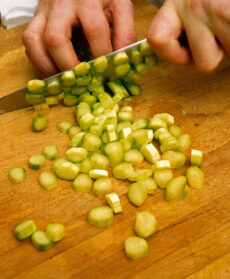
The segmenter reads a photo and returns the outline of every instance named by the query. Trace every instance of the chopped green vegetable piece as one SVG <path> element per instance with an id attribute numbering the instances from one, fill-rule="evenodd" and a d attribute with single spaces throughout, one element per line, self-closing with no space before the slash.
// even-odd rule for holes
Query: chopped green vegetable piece
<path id="1" fill-rule="evenodd" d="M 105 56 L 101 56 L 97 58 L 96 58 L 93 63 L 95 72 L 98 73 L 102 73 L 106 70 L 108 66 L 108 62 L 106 57 Z"/>
<path id="2" fill-rule="evenodd" d="M 84 148 L 80 147 L 73 147 L 69 149 L 66 152 L 66 157 L 68 160 L 69 161 L 74 163 L 78 163 L 83 161 L 87 156 L 88 155 L 88 151 Z"/>
<path id="3" fill-rule="evenodd" d="M 25 102 L 30 105 L 34 105 L 43 103 L 45 102 L 45 98 L 43 94 L 31 93 L 26 93 L 25 96 Z"/>
<path id="4" fill-rule="evenodd" d="M 121 78 L 127 75 L 130 70 L 130 68 L 131 68 L 129 63 L 125 63 L 125 64 L 118 65 L 114 67 L 115 72 L 118 77 Z"/>
<path id="5" fill-rule="evenodd" d="M 201 169 L 197 166 L 190 166 L 186 171 L 186 177 L 189 185 L 193 188 L 201 188 L 204 184 L 204 173 L 202 169 Z"/>
<path id="6" fill-rule="evenodd" d="M 88 84 L 88 89 L 90 92 L 94 91 L 100 87 L 102 85 L 100 81 L 94 76 L 93 78 L 92 76 L 92 79 L 89 85 Z"/>
<path id="7" fill-rule="evenodd" d="M 110 226 L 113 222 L 113 213 L 112 209 L 108 206 L 97 206 L 90 211 L 87 218 L 88 223 L 91 225 L 99 228 L 100 227 L 106 227 Z"/>
<path id="8" fill-rule="evenodd" d="M 177 139 L 178 138 L 172 137 L 168 137 L 170 138 L 165 139 L 162 143 L 160 147 L 162 153 L 166 152 L 167 151 L 174 150 L 178 150 L 179 148 L 179 143 Z"/>
<path id="9" fill-rule="evenodd" d="M 149 72 L 150 68 L 150 66 L 144 63 L 140 63 L 140 64 L 135 65 L 135 68 L 137 72 L 141 75 L 147 74 Z"/>
<path id="10" fill-rule="evenodd" d="M 142 118 L 143 119 L 138 120 L 133 123 L 132 128 L 134 130 L 143 129 L 148 127 L 148 123 L 146 119 Z"/>
<path id="11" fill-rule="evenodd" d="M 192 141 L 190 135 L 188 134 L 183 134 L 178 138 L 179 144 L 179 150 L 182 152 L 186 152 L 191 146 Z"/>
<path id="12" fill-rule="evenodd" d="M 174 117 L 168 113 L 158 113 L 160 114 L 155 114 L 153 117 L 157 119 L 161 119 L 167 123 L 169 125 L 175 124 L 174 123 Z"/>
<path id="13" fill-rule="evenodd" d="M 82 62 L 80 63 L 76 66 L 74 67 L 74 71 L 77 76 L 80 76 L 85 75 L 89 73 L 91 67 L 89 63 L 85 62 Z"/>
<path id="14" fill-rule="evenodd" d="M 121 99 L 125 97 L 125 96 L 129 96 L 129 95 L 126 89 L 122 84 L 120 81 L 116 80 L 115 81 L 111 81 L 107 83 L 107 85 L 114 95 L 119 94 L 121 97 Z"/>
<path id="15" fill-rule="evenodd" d="M 133 141 L 134 146 L 138 147 L 142 146 L 147 143 L 148 143 L 149 139 L 149 130 L 147 129 L 140 129 L 132 131 L 131 136 L 131 137 Z"/>
<path id="16" fill-rule="evenodd" d="M 59 122 L 57 126 L 57 129 L 60 131 L 58 132 L 65 133 L 67 134 L 69 130 L 73 125 L 70 121 L 61 121 L 63 122 Z"/>
<path id="17" fill-rule="evenodd" d="M 105 197 L 107 201 L 107 202 L 112 209 L 115 214 L 123 212 L 122 211 L 122 209 L 119 197 L 116 193 L 110 193 L 106 195 L 105 196 Z"/>
<path id="18" fill-rule="evenodd" d="M 127 128 L 128 127 L 132 128 L 132 125 L 129 121 L 126 121 L 118 123 L 116 130 L 118 134 L 119 133 L 121 132 L 123 128 Z"/>
<path id="19" fill-rule="evenodd" d="M 50 97 L 46 97 L 45 100 L 46 104 L 51 105 L 57 105 L 58 103 L 58 98 L 55 96 L 48 96 Z"/>
<path id="20" fill-rule="evenodd" d="M 138 81 L 140 79 L 142 75 L 140 73 L 139 74 L 135 68 L 131 67 L 130 71 L 128 72 L 127 77 L 128 78 L 134 81 Z"/>
<path id="21" fill-rule="evenodd" d="M 109 160 L 105 155 L 97 153 L 94 153 L 91 157 L 90 159 L 93 167 L 95 169 L 107 169 L 109 166 Z"/>
<path id="22" fill-rule="evenodd" d="M 138 207 L 142 205 L 146 199 L 147 197 L 147 191 L 145 187 L 140 183 L 137 182 L 130 185 L 128 189 L 128 198 L 131 203 Z"/>
<path id="23" fill-rule="evenodd" d="M 49 105 L 45 103 L 40 104 L 34 105 L 33 106 L 34 111 L 47 110 L 49 109 Z"/>
<path id="24" fill-rule="evenodd" d="M 161 128 L 157 129 L 154 133 L 154 138 L 155 140 L 159 140 L 160 135 L 164 133 L 167 133 L 169 131 L 165 128 Z"/>
<path id="25" fill-rule="evenodd" d="M 139 150 L 134 149 L 130 149 L 130 150 L 124 153 L 124 161 L 128 162 L 132 164 L 134 166 L 141 164 L 144 160 L 144 158 L 142 154 Z"/>
<path id="26" fill-rule="evenodd" d="M 68 162 L 64 162 L 59 166 L 57 167 L 56 171 L 56 175 L 60 178 L 66 180 L 74 180 L 79 172 L 79 167 L 74 164 L 75 163 Z"/>
<path id="27" fill-rule="evenodd" d="M 140 86 L 141 85 L 139 85 L 134 81 L 129 78 L 126 77 L 122 79 L 122 83 L 123 83 L 125 87 L 132 96 L 139 96 L 141 94 L 142 90 Z"/>
<path id="28" fill-rule="evenodd" d="M 160 188 L 166 188 L 167 185 L 169 181 L 173 179 L 173 174 L 172 170 L 168 169 L 164 169 L 166 170 L 158 170 L 154 172 L 154 178 L 157 184 Z"/>
<path id="29" fill-rule="evenodd" d="M 87 75 L 80 76 L 76 78 L 76 85 L 80 87 L 89 85 L 90 81 L 91 83 L 92 76 L 89 74 L 85 74 Z"/>
<path id="30" fill-rule="evenodd" d="M 182 153 L 183 152 L 177 151 L 167 151 L 162 155 L 162 159 L 165 160 L 169 160 L 172 168 L 174 169 L 178 169 L 185 165 L 187 160 L 187 156 Z"/>
<path id="31" fill-rule="evenodd" d="M 83 138 L 82 143 L 82 147 L 88 150 L 89 151 L 96 151 L 100 148 L 102 144 L 101 140 L 98 136 L 88 133 L 86 133 Z"/>
<path id="32" fill-rule="evenodd" d="M 46 232 L 39 230 L 38 230 L 34 232 L 31 237 L 31 240 L 34 247 L 42 251 L 45 250 L 46 250 L 52 247 L 54 243 L 53 242 L 50 237 L 46 234 Z"/>
<path id="33" fill-rule="evenodd" d="M 10 181 L 15 184 L 22 182 L 26 179 L 26 170 L 24 168 L 20 167 L 14 167 L 9 170 L 8 175 Z"/>
<path id="34" fill-rule="evenodd" d="M 95 118 L 91 113 L 87 113 L 83 115 L 80 120 L 80 123 L 79 123 L 82 130 L 87 131 L 92 123 L 93 123 Z"/>
<path id="35" fill-rule="evenodd" d="M 158 139 L 161 144 L 165 141 L 170 138 L 171 141 L 172 138 L 176 138 L 174 137 L 167 131 L 165 132 L 160 133 L 159 138 L 160 139 Z"/>
<path id="36" fill-rule="evenodd" d="M 142 43 L 141 44 L 139 48 L 141 53 L 141 54 L 145 56 L 149 56 L 153 55 L 153 52 L 148 42 L 147 41 Z"/>
<path id="37" fill-rule="evenodd" d="M 45 147 L 44 147 L 42 152 L 46 159 L 50 160 L 54 160 L 56 157 L 59 151 L 58 146 L 55 144 L 51 145 L 49 145 Z"/>
<path id="38" fill-rule="evenodd" d="M 101 137 L 103 132 L 103 127 L 96 123 L 92 123 L 89 128 L 89 131 L 90 133 L 95 135 Z"/>
<path id="39" fill-rule="evenodd" d="M 45 81 L 36 79 L 32 80 L 30 80 L 27 84 L 27 88 L 29 92 L 37 94 L 37 93 L 39 94 L 44 92 L 46 87 Z"/>
<path id="40" fill-rule="evenodd" d="M 192 149 L 191 152 L 191 165 L 197 166 L 201 166 L 202 162 L 203 154 L 203 152 L 199 150 Z"/>
<path id="41" fill-rule="evenodd" d="M 180 125 L 176 124 L 174 124 L 169 127 L 169 132 L 174 136 L 177 138 L 179 138 L 182 133 L 182 129 Z"/>
<path id="42" fill-rule="evenodd" d="M 141 151 L 145 159 L 149 162 L 153 164 L 160 160 L 161 159 L 160 155 L 158 151 L 152 143 L 148 143 L 150 144 L 146 144 L 141 147 Z"/>
<path id="43" fill-rule="evenodd" d="M 80 95 L 86 92 L 87 92 L 87 87 L 85 86 L 76 86 L 76 85 L 71 88 L 71 93 L 74 95 Z"/>
<path id="44" fill-rule="evenodd" d="M 45 162 L 45 158 L 44 156 L 39 154 L 40 155 L 33 155 L 29 157 L 28 162 L 30 168 L 35 170 L 39 170 L 44 164 Z"/>
<path id="45" fill-rule="evenodd" d="M 80 172 L 85 173 L 89 173 L 90 170 L 94 168 L 93 167 L 91 163 L 91 160 L 88 158 L 85 159 L 79 164 L 78 165 L 80 169 Z"/>
<path id="46" fill-rule="evenodd" d="M 78 97 L 76 95 L 70 94 L 66 94 L 64 97 L 64 98 L 63 102 L 64 106 L 68 107 L 75 106 L 78 102 Z"/>
<path id="47" fill-rule="evenodd" d="M 125 51 L 121 51 L 117 53 L 116 53 L 113 58 L 113 61 L 114 65 L 120 65 L 128 62 L 129 60 L 129 58 Z"/>
<path id="48" fill-rule="evenodd" d="M 85 132 L 81 132 L 77 134 L 72 138 L 69 146 L 72 147 L 79 147 L 82 143 L 83 138 L 85 134 Z"/>
<path id="49" fill-rule="evenodd" d="M 132 144 L 131 140 L 127 138 L 128 139 L 120 139 L 119 143 L 120 142 L 122 145 L 124 153 L 125 152 L 131 149 L 132 148 Z"/>
<path id="50" fill-rule="evenodd" d="M 57 177 L 53 174 L 50 172 L 41 172 L 41 174 L 40 174 L 38 179 L 39 181 L 39 183 L 44 189 L 49 190 L 50 190 L 56 187 L 57 185 Z"/>
<path id="51" fill-rule="evenodd" d="M 170 201 L 177 201 L 182 200 L 186 197 L 188 190 L 188 188 L 186 184 L 186 179 L 184 176 L 180 176 L 171 180 L 167 185 L 165 193 L 165 200 Z"/>
<path id="52" fill-rule="evenodd" d="M 76 191 L 85 192 L 90 192 L 93 184 L 93 182 L 89 175 L 85 173 L 80 173 L 75 179 L 72 184 L 72 188 Z"/>
<path id="53" fill-rule="evenodd" d="M 144 211 L 140 213 L 137 213 L 134 230 L 138 236 L 145 238 L 147 238 L 154 234 L 157 230 L 157 223 L 156 219 L 154 215 L 146 211 Z"/>
<path id="54" fill-rule="evenodd" d="M 171 164 L 169 160 L 161 160 L 157 161 L 153 167 L 153 170 L 156 171 L 156 170 L 169 169 L 171 168 Z"/>
<path id="55" fill-rule="evenodd" d="M 149 123 L 149 128 L 153 129 L 154 130 L 160 129 L 161 128 L 165 128 L 167 131 L 167 124 L 164 120 L 157 118 L 150 118 Z"/>
<path id="56" fill-rule="evenodd" d="M 132 111 L 119 111 L 118 114 L 118 120 L 121 121 L 129 122 L 133 122 L 133 116 Z"/>
<path id="57" fill-rule="evenodd" d="M 144 239 L 140 237 L 135 236 L 131 236 L 131 237 L 126 238 L 125 243 L 125 252 L 127 257 L 133 260 L 134 260 L 146 257 L 148 256 L 148 252 L 149 250 L 148 246 L 148 242 Z"/>
<path id="58" fill-rule="evenodd" d="M 28 237 L 33 234 L 36 230 L 36 226 L 34 221 L 32 220 L 29 220 L 22 222 L 18 224 L 14 227 L 14 233 L 17 238 L 17 239 L 22 240 Z"/>
<path id="59" fill-rule="evenodd" d="M 45 130 L 46 126 L 47 126 L 48 122 L 47 118 L 41 114 L 39 114 L 33 118 L 32 125 L 34 131 L 39 132 Z"/>
<path id="60" fill-rule="evenodd" d="M 123 147 L 121 143 L 119 142 L 111 142 L 106 145 L 104 149 L 105 153 L 107 156 L 110 162 L 110 165 L 111 167 L 115 166 L 119 164 L 123 161 Z"/>
<path id="61" fill-rule="evenodd" d="M 56 95 L 60 93 L 61 91 L 61 86 L 59 80 L 56 78 L 54 78 L 47 81 L 47 91 L 49 95 Z"/>
<path id="62" fill-rule="evenodd" d="M 81 132 L 81 128 L 77 126 L 73 126 L 69 129 L 68 133 L 71 139 L 76 135 L 80 133 Z"/>
<path id="63" fill-rule="evenodd" d="M 104 92 L 105 93 L 101 93 L 98 97 L 99 100 L 104 107 L 108 109 L 112 109 L 114 107 L 115 103 L 113 99 L 108 93 Z"/>
<path id="64" fill-rule="evenodd" d="M 134 170 L 134 173 L 132 177 L 131 175 L 128 179 L 131 181 L 137 181 L 146 179 L 151 176 L 152 176 L 153 172 L 152 168 L 142 169 L 138 169 L 138 168 Z"/>
<path id="65" fill-rule="evenodd" d="M 94 195 L 99 196 L 105 195 L 111 192 L 112 190 L 112 183 L 110 178 L 106 177 L 107 178 L 98 178 L 93 184 L 93 186 L 92 191 Z"/>
<path id="66" fill-rule="evenodd" d="M 65 157 L 61 157 L 57 159 L 56 159 L 53 164 L 52 167 L 52 169 L 55 173 L 56 171 L 56 170 L 63 162 L 67 162 L 67 159 Z"/>
<path id="67" fill-rule="evenodd" d="M 144 59 L 145 64 L 151 66 L 151 67 L 155 66 L 158 62 L 158 57 L 155 55 L 151 55 L 153 56 L 146 56 Z"/>
<path id="68" fill-rule="evenodd" d="M 91 108 L 89 104 L 85 102 L 83 102 L 79 103 L 76 107 L 76 113 L 77 121 L 79 122 L 82 116 L 86 114 L 87 113 L 91 113 Z"/>
<path id="69" fill-rule="evenodd" d="M 68 87 L 73 86 L 76 82 L 76 78 L 74 72 L 72 70 L 68 70 L 68 71 L 63 72 L 61 76 L 61 82 L 64 87 Z"/>
<path id="70" fill-rule="evenodd" d="M 143 180 L 139 180 L 138 182 L 142 184 L 146 189 L 147 190 L 147 194 L 155 194 L 156 190 L 157 190 L 157 186 L 156 181 L 152 178 L 147 178 Z"/>
<path id="71" fill-rule="evenodd" d="M 103 178 L 107 178 L 108 176 L 108 172 L 107 170 L 99 169 L 91 169 L 89 172 L 89 176 L 94 179 Z"/>
<path id="72" fill-rule="evenodd" d="M 112 171 L 114 177 L 118 179 L 127 179 L 135 174 L 134 173 L 133 167 L 131 163 L 127 163 L 125 162 L 115 166 Z"/>
<path id="73" fill-rule="evenodd" d="M 130 59 L 133 64 L 136 65 L 142 63 L 143 59 L 142 55 L 140 51 L 136 49 L 131 49 L 131 54 L 130 52 L 131 57 Z"/>
<path id="74" fill-rule="evenodd" d="M 46 234 L 53 242 L 57 242 L 64 238 L 65 234 L 65 228 L 63 224 L 58 223 L 54 222 L 50 222 L 46 227 Z"/>
<path id="75" fill-rule="evenodd" d="M 65 93 L 63 92 L 58 95 L 57 96 L 58 101 L 60 101 L 64 99 Z"/>

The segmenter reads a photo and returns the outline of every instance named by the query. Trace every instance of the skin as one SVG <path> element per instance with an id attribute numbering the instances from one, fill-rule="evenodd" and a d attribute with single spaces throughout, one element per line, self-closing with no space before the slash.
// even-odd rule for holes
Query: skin
<path id="1" fill-rule="evenodd" d="M 167 0 L 166 1 L 153 20 L 149 29 L 147 37 L 152 49 L 161 57 L 168 62 L 179 65 L 186 65 L 194 63 L 195 65 L 200 71 L 209 72 L 215 69 L 223 58 L 224 54 L 230 56 L 230 0 Z M 189 50 L 179 44 L 178 39 L 183 28 L 185 30 L 189 44 Z"/>
<path id="2" fill-rule="evenodd" d="M 26 49 L 26 53 L 33 64 L 38 75 L 43 78 L 64 70 L 70 69 L 78 64 L 79 60 L 75 52 L 71 41 L 72 29 L 77 28 L 82 28 L 90 47 L 93 57 L 97 57 L 108 53 L 112 51 L 123 47 L 136 41 L 136 35 L 133 14 L 133 6 L 131 0 L 40 0 L 39 4 L 36 10 L 34 17 L 24 32 L 22 39 Z M 113 27 L 114 36 L 113 42 L 111 41 L 110 26 Z"/>

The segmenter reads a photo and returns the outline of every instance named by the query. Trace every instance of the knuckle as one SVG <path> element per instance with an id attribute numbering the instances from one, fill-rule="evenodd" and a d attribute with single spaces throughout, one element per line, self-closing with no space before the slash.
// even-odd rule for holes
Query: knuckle
<path id="1" fill-rule="evenodd" d="M 104 34 L 106 29 L 105 23 L 104 21 L 100 19 L 95 19 L 95 18 L 93 19 L 88 21 L 85 25 L 85 32 L 87 35 L 87 36 L 91 37 L 98 36 L 98 34 Z"/>
<path id="2" fill-rule="evenodd" d="M 189 11 L 196 12 L 199 10 L 202 4 L 202 1 L 198 0 L 188 0 L 187 3 L 187 7 Z"/>
<path id="3" fill-rule="evenodd" d="M 58 34 L 54 32 L 47 30 L 49 31 L 46 31 L 43 38 L 46 45 L 49 46 L 53 47 L 57 46 L 61 43 L 62 39 L 60 35 L 61 34 Z"/>
<path id="4" fill-rule="evenodd" d="M 34 32 L 32 32 L 28 29 L 27 29 L 23 32 L 22 37 L 22 43 L 23 41 L 24 45 L 28 45 L 29 43 L 37 41 L 37 34 Z"/>
<path id="5" fill-rule="evenodd" d="M 200 61 L 196 63 L 196 67 L 197 67 L 199 71 L 207 73 L 211 72 L 218 66 L 219 62 L 220 61 L 210 60 L 204 60 Z"/>
<path id="6" fill-rule="evenodd" d="M 230 2 L 228 1 L 223 0 L 217 1 L 212 0 L 210 3 L 210 6 L 212 14 L 216 15 L 220 17 L 225 18 L 227 13 L 229 13 L 230 7 Z"/>

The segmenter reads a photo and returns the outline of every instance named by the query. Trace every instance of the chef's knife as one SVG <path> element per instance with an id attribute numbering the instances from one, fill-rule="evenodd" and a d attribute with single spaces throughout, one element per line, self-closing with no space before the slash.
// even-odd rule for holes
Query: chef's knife
<path id="1" fill-rule="evenodd" d="M 24 108 L 29 106 L 31 105 L 26 104 L 25 99 L 25 95 L 27 88 L 25 87 L 1 98 L 0 99 L 0 114 L 1 114 L 5 113 Z M 115 51 L 108 54 L 105 56 L 108 58 L 108 62 L 111 66 L 112 62 L 112 59 L 115 54 L 122 51 L 126 51 L 128 54 L 131 49 L 135 49 L 136 48 L 142 43 L 146 41 L 146 39 L 142 40 L 130 45 Z M 52 79 L 52 78 L 61 76 L 62 72 L 58 73 L 45 79 L 45 81 Z M 95 61 L 93 60 L 92 60 L 87 63 L 91 64 Z"/>

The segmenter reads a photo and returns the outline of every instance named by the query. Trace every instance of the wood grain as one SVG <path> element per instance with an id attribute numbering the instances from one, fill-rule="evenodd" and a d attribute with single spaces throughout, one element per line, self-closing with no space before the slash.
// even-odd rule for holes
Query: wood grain
<path id="1" fill-rule="evenodd" d="M 70 182 L 59 181 L 57 188 L 47 192 L 39 186 L 37 180 L 40 171 L 30 170 L 27 165 L 28 155 L 39 153 L 45 145 L 56 143 L 60 149 L 60 156 L 64 154 L 69 142 L 68 136 L 58 132 L 56 128 L 57 123 L 62 120 L 69 120 L 74 123 L 74 109 L 58 106 L 45 113 L 49 122 L 47 130 L 34 134 L 31 129 L 31 120 L 35 113 L 30 109 L 25 109 L 0 116 L 1 135 L 0 164 L 0 278 L 35 279 L 99 278 L 134 279 L 162 278 L 177 279 L 183 278 L 192 279 L 230 279 L 230 174 L 229 170 L 230 140 L 230 62 L 226 59 L 215 72 L 208 75 L 199 73 L 193 68 L 176 67 L 163 64 L 153 70 L 141 80 L 143 91 L 142 96 L 132 98 L 131 104 L 133 107 L 135 120 L 142 117 L 150 118 L 154 113 L 168 112 L 174 115 L 177 123 L 181 125 L 185 133 L 189 133 L 193 140 L 193 147 L 204 151 L 205 186 L 201 189 L 189 189 L 188 197 L 183 201 L 172 203 L 164 202 L 163 191 L 159 188 L 154 196 L 149 196 L 145 203 L 138 209 L 128 202 L 126 194 L 129 183 L 113 180 L 113 190 L 120 195 L 124 213 L 116 216 L 113 225 L 108 229 L 97 229 L 87 224 L 86 219 L 87 213 L 92 207 L 105 203 L 104 197 L 96 198 L 91 194 L 77 193 L 72 191 Z M 0 97 L 24 86 L 28 80 L 35 77 L 32 67 L 24 53 L 24 48 L 20 39 L 26 25 L 7 30 L 0 28 L 1 41 L 0 46 Z M 62 241 L 46 252 L 40 252 L 33 248 L 29 240 L 18 242 L 12 232 L 14 225 L 19 222 L 30 218 L 35 221 L 39 229 L 44 229 L 48 222 L 57 221 L 65 224 L 67 235 Z M 134 234 L 132 229 L 136 212 L 145 210 L 152 212 L 158 220 L 158 232 L 148 240 L 150 250 L 148 258 L 136 261 L 129 261 L 124 254 L 123 247 L 125 238 Z M 156 11 L 154 7 L 141 0 L 135 2 L 136 26 L 139 40 L 144 38 L 148 27 Z M 8 169 L 16 165 L 24 166 L 27 171 L 27 179 L 23 184 L 12 185 L 7 178 Z M 52 163 L 47 161 L 43 170 L 49 170 Z M 184 169 L 176 173 L 183 173 Z"/>

